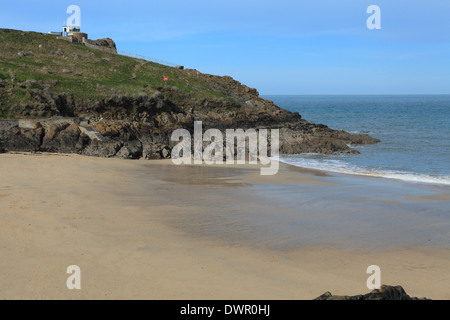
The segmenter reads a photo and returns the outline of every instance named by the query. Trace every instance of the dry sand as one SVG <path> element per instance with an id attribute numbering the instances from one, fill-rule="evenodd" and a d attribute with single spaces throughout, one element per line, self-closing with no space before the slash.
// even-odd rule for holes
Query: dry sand
<path id="1" fill-rule="evenodd" d="M 195 233 L 182 227 L 183 221 L 196 221 L 201 213 L 203 229 L 213 228 L 217 221 L 205 219 L 207 212 L 215 212 L 215 207 L 237 207 L 254 193 L 252 186 L 287 186 L 299 184 L 309 188 L 333 185 L 334 181 L 325 174 L 282 166 L 280 174 L 274 177 L 261 177 L 257 169 L 244 166 L 231 169 L 216 167 L 195 167 L 188 170 L 174 166 L 166 161 L 130 161 L 61 155 L 0 154 L 0 299 L 278 299 L 312 299 L 327 291 L 337 294 L 356 294 L 368 292 L 365 271 L 369 265 L 375 264 L 381 266 L 383 283 L 403 286 L 409 295 L 437 299 L 450 299 L 450 251 L 446 248 L 416 246 L 392 248 L 388 250 L 354 250 L 319 244 L 279 248 L 254 244 L 250 241 L 231 241 L 226 237 Z M 77 265 L 81 267 L 82 290 L 69 291 L 66 286 L 66 270 L 69 265 Z M 257 212 L 261 208 L 255 203 L 253 208 Z M 239 226 L 232 226 L 239 235 Z"/>

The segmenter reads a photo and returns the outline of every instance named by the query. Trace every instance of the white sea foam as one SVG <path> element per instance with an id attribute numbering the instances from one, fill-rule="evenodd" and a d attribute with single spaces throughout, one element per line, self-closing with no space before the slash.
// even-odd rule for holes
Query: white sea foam
<path id="1" fill-rule="evenodd" d="M 450 185 L 450 175 L 431 175 L 402 171 L 396 171 L 377 168 L 363 167 L 353 165 L 341 160 L 329 159 L 318 159 L 304 158 L 296 156 L 291 157 L 287 156 L 279 158 L 281 162 L 300 167 L 338 173 L 360 175 L 370 176 L 384 178 L 400 180 L 411 182 L 436 184 L 445 185 Z"/>

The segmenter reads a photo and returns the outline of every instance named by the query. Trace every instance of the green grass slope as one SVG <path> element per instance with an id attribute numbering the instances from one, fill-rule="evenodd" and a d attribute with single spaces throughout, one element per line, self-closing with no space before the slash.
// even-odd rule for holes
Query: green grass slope
<path id="1" fill-rule="evenodd" d="M 158 91 L 162 91 L 167 98 L 180 102 L 188 97 L 193 101 L 200 101 L 206 99 L 214 99 L 224 101 L 226 106 L 235 107 L 242 102 L 236 103 L 238 98 L 237 91 L 249 89 L 228 77 L 218 77 L 202 74 L 194 70 L 181 70 L 138 59 L 106 52 L 67 42 L 54 36 L 40 33 L 5 29 L 0 29 L 0 118 L 9 118 L 20 117 L 14 110 L 14 106 L 25 104 L 42 103 L 42 94 L 37 96 L 36 91 L 45 90 L 49 94 L 68 94 L 80 101 L 98 101 L 112 96 L 151 95 Z M 165 76 L 170 77 L 166 85 L 163 80 Z M 235 90 L 236 85 L 240 90 Z"/>

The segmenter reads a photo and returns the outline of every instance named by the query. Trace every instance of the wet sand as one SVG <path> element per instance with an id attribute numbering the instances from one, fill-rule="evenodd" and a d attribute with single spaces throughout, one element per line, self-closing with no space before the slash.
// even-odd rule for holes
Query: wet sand
<path id="1" fill-rule="evenodd" d="M 312 299 L 327 291 L 337 294 L 353 294 L 366 293 L 367 267 L 374 264 L 381 266 L 383 283 L 403 286 L 409 295 L 439 299 L 450 299 L 450 246 L 449 189 L 445 187 L 410 184 L 375 178 L 340 176 L 283 165 L 278 175 L 265 177 L 259 176 L 259 168 L 252 166 L 208 166 L 176 167 L 169 161 L 129 161 L 59 155 L 2 154 L 0 162 L 0 299 L 308 299 Z M 69 291 L 66 286 L 67 267 L 74 264 L 80 266 L 82 274 L 82 291 Z"/>

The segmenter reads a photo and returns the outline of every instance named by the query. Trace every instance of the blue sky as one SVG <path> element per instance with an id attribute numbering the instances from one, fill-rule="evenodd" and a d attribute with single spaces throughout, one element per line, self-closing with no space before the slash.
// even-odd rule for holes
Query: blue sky
<path id="1" fill-rule="evenodd" d="M 0 27 L 42 32 L 59 31 L 67 17 L 66 8 L 72 4 L 80 6 L 82 14 L 82 29 L 92 39 L 107 37 L 115 39 L 119 50 L 136 53 L 182 65 L 202 72 L 220 75 L 229 75 L 246 84 L 259 90 L 261 94 L 450 94 L 450 0 L 293 0 L 289 1 L 243 0 L 167 0 L 87 1 L 83 0 L 61 1 L 9 1 L 3 0 L 0 9 Z M 367 7 L 374 4 L 381 8 L 382 30 L 367 30 Z"/>

